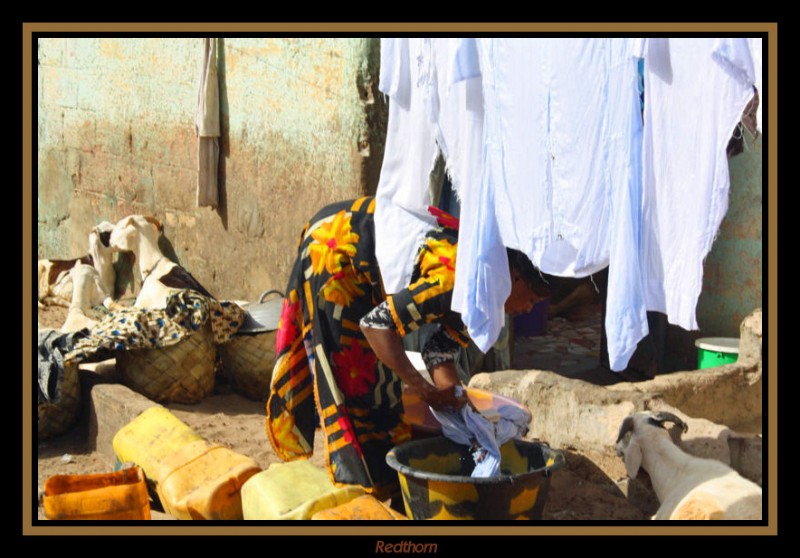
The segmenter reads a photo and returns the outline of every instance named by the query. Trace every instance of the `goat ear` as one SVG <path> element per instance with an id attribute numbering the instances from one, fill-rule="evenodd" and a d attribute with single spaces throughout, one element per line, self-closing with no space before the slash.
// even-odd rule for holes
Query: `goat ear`
<path id="1" fill-rule="evenodd" d="M 163 230 L 163 226 L 160 221 L 154 218 L 155 217 L 145 216 L 145 220 L 154 225 L 160 234 Z"/>
<path id="2" fill-rule="evenodd" d="M 135 220 L 133 216 L 129 216 L 124 222 L 122 226 L 123 226 L 123 228 L 134 225 L 135 224 Z"/>
<path id="3" fill-rule="evenodd" d="M 630 478 L 635 479 L 638 473 L 638 471 L 641 465 L 642 453 L 641 447 L 637 437 L 632 437 L 625 452 L 625 462 L 626 470 Z"/>
<path id="4" fill-rule="evenodd" d="M 634 426 L 634 421 L 633 416 L 627 416 L 623 421 L 620 427 L 617 439 L 617 444 L 622 440 L 626 433 L 632 430 Z"/>

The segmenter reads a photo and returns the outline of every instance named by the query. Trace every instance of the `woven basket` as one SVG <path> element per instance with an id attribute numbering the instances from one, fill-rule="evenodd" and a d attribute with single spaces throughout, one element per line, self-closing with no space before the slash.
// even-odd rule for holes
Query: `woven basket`
<path id="1" fill-rule="evenodd" d="M 74 363 L 64 367 L 63 374 L 56 389 L 56 397 L 48 402 L 42 402 L 38 404 L 38 440 L 44 440 L 65 433 L 74 425 L 80 412 L 81 406 L 81 391 L 79 382 L 78 365 Z"/>
<path id="2" fill-rule="evenodd" d="M 275 360 L 275 343 L 277 331 L 270 331 L 265 333 L 236 335 L 227 343 L 220 345 L 219 349 L 225 376 L 234 391 L 252 400 L 266 400 L 269 394 L 270 383 Z"/>
<path id="3" fill-rule="evenodd" d="M 210 327 L 208 323 L 192 335 L 171 346 L 157 349 L 142 349 L 117 352 L 116 367 L 119 381 L 133 390 L 158 403 L 173 403 L 193 404 L 199 402 L 211 394 L 214 388 L 216 363 L 216 349 Z"/>

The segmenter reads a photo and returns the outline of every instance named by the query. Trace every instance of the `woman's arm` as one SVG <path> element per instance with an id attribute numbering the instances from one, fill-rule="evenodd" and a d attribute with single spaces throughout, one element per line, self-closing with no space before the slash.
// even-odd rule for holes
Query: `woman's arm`
<path id="1" fill-rule="evenodd" d="M 452 410 L 465 405 L 466 397 L 456 398 L 455 393 L 455 387 L 459 382 L 454 363 L 450 362 L 443 363 L 434 367 L 431 372 L 435 385 L 428 382 L 414 367 L 406 355 L 400 334 L 394 329 L 371 327 L 362 322 L 361 329 L 379 360 L 392 369 L 410 389 L 414 390 L 418 396 L 430 406 L 437 410 Z"/>

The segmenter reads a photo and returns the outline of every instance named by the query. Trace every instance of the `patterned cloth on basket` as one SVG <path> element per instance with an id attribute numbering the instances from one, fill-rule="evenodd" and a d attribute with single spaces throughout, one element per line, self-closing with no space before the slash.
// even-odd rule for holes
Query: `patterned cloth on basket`
<path id="1" fill-rule="evenodd" d="M 202 295 L 195 291 L 186 289 L 174 293 L 168 298 L 166 309 L 145 309 L 133 307 L 120 310 L 111 313 L 89 331 L 89 335 L 76 343 L 72 351 L 66 355 L 65 362 L 88 360 L 99 353 L 105 354 L 109 351 L 162 348 L 174 345 L 194 333 L 210 320 L 215 343 L 220 344 L 229 340 L 237 332 L 243 321 L 245 312 L 233 302 L 216 300 Z"/>

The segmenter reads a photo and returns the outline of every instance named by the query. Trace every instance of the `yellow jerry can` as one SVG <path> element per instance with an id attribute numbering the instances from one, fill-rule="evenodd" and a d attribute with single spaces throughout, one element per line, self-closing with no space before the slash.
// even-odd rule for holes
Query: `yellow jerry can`
<path id="1" fill-rule="evenodd" d="M 167 409 L 161 406 L 155 406 L 146 410 L 117 432 L 112 441 L 112 447 L 117 458 L 121 463 L 132 462 L 141 467 L 148 479 L 157 484 L 160 481 L 156 472 L 160 463 L 186 444 L 204 440 L 201 436 L 195 432 Z"/>
<path id="2" fill-rule="evenodd" d="M 333 484 L 325 470 L 312 464 L 307 459 L 283 463 L 274 463 L 266 470 L 250 478 L 242 488 L 242 501 L 244 520 L 307 520 L 320 511 L 338 506 L 365 494 L 364 488 L 356 485 L 338 487 Z"/>
<path id="3" fill-rule="evenodd" d="M 144 473 L 138 466 L 111 473 L 80 475 L 54 475 L 47 479 L 44 488 L 43 505 L 46 519 L 53 520 L 151 520 L 149 494 L 146 486 Z"/>
<path id="4" fill-rule="evenodd" d="M 339 506 L 320 511 L 314 514 L 311 519 L 314 520 L 407 520 L 407 517 L 388 506 L 371 495 L 366 494 Z"/>
<path id="5" fill-rule="evenodd" d="M 243 520 L 241 493 L 242 487 L 248 479 L 262 470 L 255 460 L 219 445 L 210 444 L 205 439 L 184 445 L 172 454 L 159 462 L 155 471 L 158 479 L 156 490 L 164 511 L 179 519 L 192 520 Z"/>

